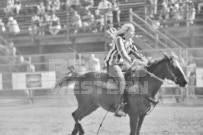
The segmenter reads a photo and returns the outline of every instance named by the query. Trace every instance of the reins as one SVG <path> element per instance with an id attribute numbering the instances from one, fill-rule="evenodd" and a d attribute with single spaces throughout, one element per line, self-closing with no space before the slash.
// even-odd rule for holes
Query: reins
<path id="1" fill-rule="evenodd" d="M 152 77 L 153 77 L 158 80 L 162 82 L 163 83 L 169 84 L 172 85 L 176 85 L 173 83 L 168 82 L 161 78 L 150 72 L 144 68 L 142 69 L 147 73 Z"/>
<path id="2" fill-rule="evenodd" d="M 140 95 L 141 95 L 147 100 L 151 103 L 148 104 L 152 103 L 153 104 L 153 108 L 152 109 L 150 104 L 149 106 L 150 106 L 148 111 L 147 111 L 145 115 L 149 115 L 151 113 L 158 103 L 158 101 L 156 101 L 150 97 L 149 97 L 145 95 L 144 95 L 143 91 L 139 88 Z M 153 73 L 149 72 L 147 69 L 143 68 L 142 70 L 143 70 L 147 73 L 152 77 L 162 82 L 163 83 L 165 83 L 170 85 L 174 85 L 176 84 L 170 83 L 161 78 L 157 76 Z M 168 64 L 167 63 L 167 68 L 169 71 L 170 72 L 171 72 L 175 80 L 176 80 L 176 79 L 173 73 L 169 67 L 168 68 Z"/>

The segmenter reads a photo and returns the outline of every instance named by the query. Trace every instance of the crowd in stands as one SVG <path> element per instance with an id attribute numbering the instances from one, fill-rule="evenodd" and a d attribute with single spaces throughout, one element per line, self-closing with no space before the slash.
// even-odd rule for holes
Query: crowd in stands
<path id="1" fill-rule="evenodd" d="M 6 16 L 10 16 L 19 15 L 21 8 L 21 4 L 20 0 L 8 0 L 7 3 L 7 5 L 5 9 L 4 8 L 4 12 L 6 13 Z"/>
<path id="2" fill-rule="evenodd" d="M 105 23 L 110 25 L 115 24 L 118 26 L 120 25 L 120 15 L 119 2 L 116 0 L 112 0 L 111 2 L 107 0 L 101 0 L 99 4 L 95 6 L 93 0 L 42 0 L 35 5 L 31 5 L 23 4 L 21 0 L 7 0 L 7 6 L 3 9 L 8 19 L 6 26 L 0 18 L 0 33 L 7 32 L 11 33 L 15 35 L 21 32 L 17 19 L 15 19 L 21 15 L 31 15 L 31 24 L 28 30 L 31 35 L 48 35 L 46 34 L 56 35 L 59 33 L 63 26 L 66 27 L 66 24 L 61 25 L 61 21 L 57 14 L 59 12 L 68 12 L 71 18 L 69 19 L 71 20 L 70 27 L 72 27 L 74 33 L 83 32 L 100 32 L 104 30 Z M 94 6 L 99 7 L 96 10 Z"/>
<path id="3" fill-rule="evenodd" d="M 80 7 L 70 6 L 71 10 L 73 10 L 72 21 L 71 26 L 75 28 L 74 33 L 77 33 L 78 31 L 91 32 L 100 32 L 104 30 L 104 26 L 107 25 L 107 26 L 111 26 L 114 24 L 115 27 L 119 27 L 120 23 L 120 13 L 119 2 L 116 0 L 112 0 L 111 2 L 107 0 L 101 0 L 97 6 L 97 9 L 91 10 L 92 2 L 89 1 L 89 4 L 90 3 L 88 7 L 82 7 L 84 15 L 79 13 Z"/>
<path id="4" fill-rule="evenodd" d="M 60 1 L 58 0 L 47 0 L 45 5 L 42 1 L 38 6 L 37 4 L 37 8 L 36 13 L 34 13 L 31 20 L 32 24 L 29 29 L 30 34 L 33 35 L 44 35 L 46 34 L 57 35 L 61 29 L 60 18 L 56 16 L 56 14 L 60 9 Z"/>
<path id="5" fill-rule="evenodd" d="M 150 0 L 151 5 L 150 12 L 150 17 L 153 18 L 157 13 L 158 15 L 158 19 L 160 23 L 161 26 L 166 27 L 169 25 L 179 26 L 180 24 L 184 22 L 188 26 L 193 25 L 196 15 L 196 10 L 194 4 L 192 0 L 163 0 L 163 3 L 162 1 L 160 12 L 158 12 L 158 1 L 156 0 Z"/>
<path id="6" fill-rule="evenodd" d="M 66 24 L 62 23 L 60 17 L 58 16 L 60 12 L 69 13 L 70 17 L 70 27 L 74 33 L 87 32 L 103 32 L 105 27 L 113 26 L 117 28 L 120 26 L 120 15 L 121 11 L 120 9 L 119 0 L 100 0 L 96 4 L 94 0 L 39 0 L 33 5 L 29 5 L 25 3 L 21 0 L 7 0 L 7 5 L 4 9 L 4 11 L 8 20 L 7 22 L 3 22 L 0 18 L 0 32 L 9 32 L 15 35 L 21 32 L 18 22 L 16 19 L 20 15 L 27 14 L 32 16 L 30 18 L 31 22 L 30 27 L 27 29 L 31 35 L 56 35 L 61 32 L 62 28 L 66 29 Z M 155 19 L 158 26 L 166 27 L 172 24 L 174 26 L 178 26 L 187 21 L 186 25 L 193 25 L 196 15 L 196 11 L 200 12 L 203 4 L 200 2 L 196 7 L 192 0 L 162 0 L 161 5 L 157 4 L 161 2 L 157 0 L 149 0 L 150 4 L 151 4 L 149 16 L 154 19 L 154 16 L 159 16 Z"/>

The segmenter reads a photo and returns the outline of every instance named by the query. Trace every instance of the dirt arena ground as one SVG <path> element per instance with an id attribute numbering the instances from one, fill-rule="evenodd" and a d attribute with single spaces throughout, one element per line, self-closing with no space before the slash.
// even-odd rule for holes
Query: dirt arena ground
<path id="1" fill-rule="evenodd" d="M 45 99 L 36 99 L 33 105 L 31 104 L 24 104 L 24 101 L 22 99 L 15 100 L 9 99 L 5 100 L 0 100 L 0 135 L 67 135 L 71 132 L 74 125 L 74 122 L 70 114 L 76 109 L 75 101 L 63 97 L 55 97 L 57 98 Z M 164 105 L 159 105 L 153 110 L 151 114 L 147 116 L 143 124 L 141 131 L 141 135 L 203 135 L 203 106 L 186 106 L 178 105 L 174 106 Z M 114 117 L 112 113 L 109 113 L 106 118 L 100 131 L 100 135 L 129 135 L 129 121 L 128 117 L 122 118 L 118 118 Z M 106 112 L 102 109 L 99 109 L 93 113 L 82 121 L 83 127 L 87 135 L 96 135 L 99 126 Z"/>

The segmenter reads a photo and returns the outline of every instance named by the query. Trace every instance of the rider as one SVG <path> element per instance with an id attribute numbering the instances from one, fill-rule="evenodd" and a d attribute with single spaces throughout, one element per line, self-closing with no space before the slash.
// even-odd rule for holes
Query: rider
<path id="1" fill-rule="evenodd" d="M 106 58 L 105 57 L 105 61 L 108 71 L 109 75 L 115 78 L 119 85 L 119 93 L 120 93 L 116 100 L 115 106 L 117 107 L 115 114 L 117 116 L 125 116 L 125 114 L 123 111 L 124 106 L 123 102 L 123 98 L 124 90 L 126 86 L 126 84 L 124 76 L 120 67 L 118 64 L 122 61 L 122 59 L 126 62 L 131 65 L 135 65 L 137 64 L 142 65 L 146 65 L 146 60 L 137 50 L 136 46 L 132 44 L 134 43 L 133 42 L 132 38 L 133 38 L 135 33 L 135 29 L 133 25 L 130 23 L 126 23 L 118 30 L 114 38 L 113 42 L 112 47 L 109 52 Z M 129 56 L 131 56 L 131 54 L 133 54 L 135 58 L 133 59 Z"/>

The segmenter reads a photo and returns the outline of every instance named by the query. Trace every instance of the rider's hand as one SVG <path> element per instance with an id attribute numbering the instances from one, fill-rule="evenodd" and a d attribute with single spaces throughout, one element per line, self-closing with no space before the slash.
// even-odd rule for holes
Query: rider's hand
<path id="1" fill-rule="evenodd" d="M 135 66 L 139 65 L 143 66 L 147 66 L 147 64 L 144 60 L 144 62 L 139 60 L 133 60 L 132 65 Z"/>

